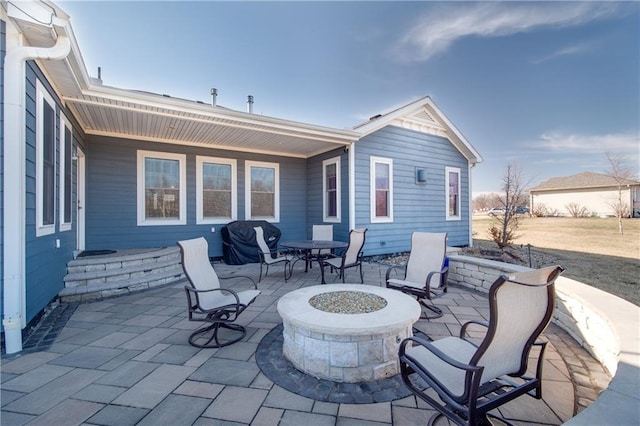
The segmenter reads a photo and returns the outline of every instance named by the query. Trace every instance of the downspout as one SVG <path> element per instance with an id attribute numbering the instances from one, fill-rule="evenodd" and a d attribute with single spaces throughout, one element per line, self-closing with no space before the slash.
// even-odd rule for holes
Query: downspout
<path id="1" fill-rule="evenodd" d="M 2 324 L 4 328 L 6 353 L 10 354 L 22 351 L 22 329 L 26 326 L 25 309 L 26 278 L 25 267 L 26 250 L 25 245 L 25 169 L 26 153 L 25 124 L 26 60 L 55 60 L 64 59 L 71 51 L 71 41 L 65 36 L 58 36 L 56 44 L 49 48 L 31 47 L 23 46 L 19 43 L 12 48 L 7 47 L 4 64 L 4 88 L 5 92 L 4 103 L 4 189 L 3 258 L 4 262 L 3 277 L 3 317 Z M 22 37 L 16 31 L 15 36 Z"/>
<path id="2" fill-rule="evenodd" d="M 472 179 L 472 170 L 476 165 L 478 163 L 472 163 L 470 162 L 468 166 L 468 171 L 469 193 L 470 198 L 469 203 L 469 247 L 473 247 L 473 202 Z"/>
<path id="3" fill-rule="evenodd" d="M 349 198 L 349 230 L 355 229 L 356 225 L 355 220 L 355 204 L 356 200 L 355 193 L 355 148 L 356 144 L 354 142 L 349 145 L 348 150 L 348 166 L 349 172 L 348 176 Z"/>

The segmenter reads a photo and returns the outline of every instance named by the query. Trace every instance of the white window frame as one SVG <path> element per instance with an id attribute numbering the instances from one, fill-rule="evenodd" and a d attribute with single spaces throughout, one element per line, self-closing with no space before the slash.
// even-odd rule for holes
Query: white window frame
<path id="1" fill-rule="evenodd" d="M 279 170 L 279 163 L 247 161 L 245 163 L 245 220 L 263 220 L 276 223 L 280 221 L 280 193 Z M 274 184 L 275 188 L 274 201 L 274 217 L 265 217 L 261 216 L 251 217 L 251 171 L 253 167 L 270 168 L 274 169 Z"/>
<path id="2" fill-rule="evenodd" d="M 56 179 L 55 154 L 54 155 L 54 193 L 53 207 L 54 211 L 52 224 L 44 224 L 43 218 L 44 172 L 44 125 L 43 121 L 45 103 L 49 105 L 53 110 L 54 118 L 53 122 L 55 123 L 56 105 L 52 97 L 44 87 L 38 79 L 36 82 L 36 195 L 36 237 L 53 234 L 55 232 L 56 220 L 55 208 L 56 210 L 55 183 Z M 54 127 L 52 134 L 55 139 L 56 132 Z M 54 139 L 54 146 L 56 142 Z"/>
<path id="3" fill-rule="evenodd" d="M 182 154 L 137 150 L 137 226 L 144 226 L 186 225 L 186 202 L 187 198 L 186 193 L 186 155 Z M 145 158 L 152 158 L 179 161 L 179 189 L 180 193 L 179 198 L 180 205 L 179 210 L 179 218 L 166 220 L 160 219 L 147 219 L 145 216 Z"/>
<path id="4" fill-rule="evenodd" d="M 59 149 L 60 154 L 59 169 L 59 200 L 60 231 L 68 231 L 72 229 L 73 215 L 73 169 L 71 170 L 71 174 L 70 201 L 71 205 L 69 207 L 71 216 L 69 222 L 65 222 L 65 187 L 66 180 L 65 171 L 67 156 L 65 140 L 65 130 L 69 129 L 71 141 L 71 153 L 69 153 L 69 160 L 72 168 L 73 160 L 72 161 L 73 144 L 73 129 L 69 121 L 64 114 L 60 114 Z"/>
<path id="5" fill-rule="evenodd" d="M 322 164 L 322 177 L 323 181 L 322 185 L 323 207 L 323 222 L 336 223 L 342 222 L 341 221 L 341 159 L 340 156 L 324 160 Z M 329 216 L 328 210 L 329 206 L 327 200 L 328 193 L 327 182 L 327 166 L 335 164 L 336 168 L 336 216 Z"/>
<path id="6" fill-rule="evenodd" d="M 393 204 L 393 159 L 389 158 L 378 157 L 370 156 L 370 219 L 371 223 L 391 223 L 394 221 Z M 389 168 L 389 189 L 388 191 L 389 195 L 388 199 L 389 203 L 387 216 L 376 216 L 376 178 L 375 174 L 376 164 L 386 164 Z"/>
<path id="7" fill-rule="evenodd" d="M 458 221 L 462 219 L 461 204 L 461 200 L 462 196 L 461 191 L 461 169 L 454 167 L 445 167 L 445 213 L 447 221 Z M 450 187 L 449 176 L 451 172 L 457 173 L 457 184 L 458 192 L 457 207 L 458 215 L 451 215 L 449 209 Z"/>
<path id="8" fill-rule="evenodd" d="M 233 159 L 202 156 L 196 156 L 196 203 L 197 213 L 196 224 L 224 224 L 237 219 L 237 160 Z M 204 217 L 203 186 L 203 168 L 205 164 L 216 164 L 227 165 L 231 167 L 231 217 Z"/>

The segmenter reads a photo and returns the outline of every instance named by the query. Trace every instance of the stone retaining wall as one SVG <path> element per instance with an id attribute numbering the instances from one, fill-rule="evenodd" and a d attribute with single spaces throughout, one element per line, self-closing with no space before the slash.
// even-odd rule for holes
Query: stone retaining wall
<path id="1" fill-rule="evenodd" d="M 553 322 L 565 330 L 583 347 L 609 371 L 613 377 L 609 385 L 589 407 L 567 422 L 572 425 L 614 424 L 637 424 L 640 404 L 640 388 L 638 384 L 640 375 L 640 308 L 620 298 L 574 280 L 560 276 L 556 282 L 556 309 L 554 313 Z M 487 293 L 491 285 L 500 275 L 526 270 L 526 267 L 451 253 L 449 257 L 449 281 L 470 288 Z"/>

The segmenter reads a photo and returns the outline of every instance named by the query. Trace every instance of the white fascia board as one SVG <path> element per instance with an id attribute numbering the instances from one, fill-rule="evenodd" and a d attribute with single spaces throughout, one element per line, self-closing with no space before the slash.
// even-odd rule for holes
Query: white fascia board
<path id="1" fill-rule="evenodd" d="M 427 106 L 432 109 L 435 114 L 436 118 L 442 120 L 444 126 L 454 134 L 471 154 L 475 158 L 469 158 L 473 164 L 482 162 L 483 158 L 469 142 L 464 136 L 453 124 L 446 116 L 435 104 L 430 98 Z"/>

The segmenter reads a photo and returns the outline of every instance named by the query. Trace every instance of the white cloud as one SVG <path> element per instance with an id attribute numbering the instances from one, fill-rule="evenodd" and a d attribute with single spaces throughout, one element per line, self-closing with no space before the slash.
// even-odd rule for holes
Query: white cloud
<path id="1" fill-rule="evenodd" d="M 598 135 L 566 134 L 552 132 L 541 135 L 539 141 L 534 143 L 536 147 L 555 152 L 578 153 L 588 154 L 603 153 L 608 152 L 614 154 L 637 156 L 640 150 L 640 135 L 636 133 L 615 133 Z"/>
<path id="2" fill-rule="evenodd" d="M 557 50 L 549 55 L 543 57 L 532 61 L 535 64 L 539 64 L 559 57 L 572 55 L 576 55 L 587 52 L 591 50 L 595 47 L 595 43 L 581 43 L 583 44 L 570 45 Z"/>
<path id="3" fill-rule="evenodd" d="M 427 14 L 419 18 L 415 25 L 409 29 L 399 41 L 396 52 L 405 60 L 426 61 L 433 56 L 446 50 L 459 39 L 472 36 L 481 37 L 497 37 L 532 31 L 544 27 L 566 27 L 579 25 L 615 14 L 619 11 L 619 2 L 570 2 L 554 3 L 548 2 L 530 3 L 482 2 L 469 5 L 450 4 L 433 9 Z"/>

